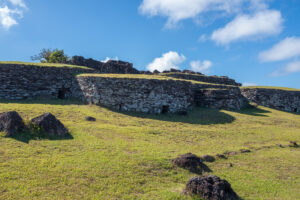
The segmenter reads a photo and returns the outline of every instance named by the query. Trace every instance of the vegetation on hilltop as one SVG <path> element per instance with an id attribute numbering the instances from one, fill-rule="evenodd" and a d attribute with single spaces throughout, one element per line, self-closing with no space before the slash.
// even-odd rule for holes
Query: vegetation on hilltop
<path id="1" fill-rule="evenodd" d="M 198 175 L 172 166 L 171 161 L 179 155 L 191 152 L 200 156 L 206 154 L 211 155 L 222 154 L 226 152 L 237 152 L 241 149 L 248 149 L 252 152 L 229 156 L 228 159 L 218 159 L 213 163 L 207 163 L 208 168 L 212 171 L 207 174 L 214 174 L 229 181 L 233 188 L 242 199 L 277 199 L 294 200 L 300 196 L 300 160 L 300 148 L 281 147 L 276 144 L 286 145 L 291 141 L 300 142 L 300 115 L 275 110 L 263 107 L 245 109 L 238 112 L 197 108 L 187 116 L 169 115 L 149 115 L 141 113 L 120 113 L 105 108 L 92 105 L 83 105 L 77 102 L 53 100 L 53 101 L 0 102 L 0 112 L 15 110 L 19 112 L 23 118 L 28 120 L 47 112 L 51 112 L 70 129 L 72 137 L 66 140 L 40 139 L 24 135 L 14 138 L 0 137 L 0 199 L 175 199 L 192 199 L 181 193 L 190 177 Z M 96 117 L 96 122 L 85 121 L 86 116 Z"/>
<path id="2" fill-rule="evenodd" d="M 49 67 L 64 67 L 73 68 L 88 69 L 92 70 L 92 69 L 87 67 L 74 65 L 65 64 L 57 63 L 40 63 L 28 62 L 12 61 L 0 61 L 0 64 L 10 64 L 19 65 L 32 66 Z"/>
<path id="3" fill-rule="evenodd" d="M 260 89 L 258 88 L 265 89 L 274 89 L 279 90 L 294 91 L 300 91 L 300 89 L 290 88 L 283 87 L 269 86 L 246 86 L 244 87 L 240 87 L 243 89 L 251 88 L 253 89 L 257 88 Z"/>
<path id="4" fill-rule="evenodd" d="M 69 59 L 69 58 L 64 52 L 64 50 L 54 49 L 53 50 L 48 48 L 49 49 L 43 48 L 40 53 L 37 55 L 32 56 L 31 59 L 34 61 L 38 60 L 39 61 L 42 63 L 66 63 Z"/>

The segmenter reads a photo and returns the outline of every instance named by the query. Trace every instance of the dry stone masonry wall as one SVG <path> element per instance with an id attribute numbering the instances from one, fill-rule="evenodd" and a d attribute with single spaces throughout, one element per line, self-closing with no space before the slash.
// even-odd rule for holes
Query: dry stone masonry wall
<path id="1" fill-rule="evenodd" d="M 211 76 L 200 75 L 196 74 L 184 73 L 169 73 L 164 75 L 166 76 L 181 79 L 189 80 L 193 80 L 203 82 L 218 84 L 228 85 L 237 86 L 241 86 L 241 84 L 236 82 L 236 81 L 227 77 Z"/>
<path id="2" fill-rule="evenodd" d="M 261 88 L 242 88 L 242 93 L 248 100 L 256 103 L 263 106 L 272 108 L 284 111 L 292 112 L 296 112 L 300 113 L 300 91 L 292 91 L 275 89 Z"/>
<path id="3" fill-rule="evenodd" d="M 94 70 L 80 68 L 64 67 L 50 67 L 29 65 L 11 64 L 0 64 L 0 99 L 13 100 L 19 100 L 41 98 L 83 98 L 82 93 L 80 88 L 75 77 L 79 73 L 90 73 Z"/>
<path id="4" fill-rule="evenodd" d="M 135 111 L 149 113 L 168 113 L 166 112 L 174 113 L 189 110 L 193 105 L 193 94 L 189 83 L 184 81 L 148 79 L 124 78 L 111 78 L 87 76 L 80 76 L 77 78 L 87 102 L 95 104 L 102 105 L 121 111 Z"/>

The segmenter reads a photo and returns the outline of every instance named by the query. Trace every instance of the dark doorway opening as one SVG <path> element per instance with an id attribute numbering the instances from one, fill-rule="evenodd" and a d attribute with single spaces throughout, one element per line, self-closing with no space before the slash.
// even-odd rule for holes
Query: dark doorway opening
<path id="1" fill-rule="evenodd" d="M 298 112 L 298 108 L 296 108 L 295 107 L 294 112 Z"/>
<path id="2" fill-rule="evenodd" d="M 169 106 L 164 105 L 163 107 L 162 105 L 162 109 L 161 113 L 164 114 L 168 113 L 169 111 Z"/>
<path id="3" fill-rule="evenodd" d="M 58 99 L 65 99 L 66 95 L 65 96 L 65 91 L 63 90 L 59 90 L 58 93 Z"/>

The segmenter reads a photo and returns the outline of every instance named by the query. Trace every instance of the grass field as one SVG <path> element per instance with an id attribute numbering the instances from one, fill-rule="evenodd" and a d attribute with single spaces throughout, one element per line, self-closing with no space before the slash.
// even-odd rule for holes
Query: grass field
<path id="1" fill-rule="evenodd" d="M 70 130 L 72 137 L 64 140 L 46 139 L 38 139 L 22 135 L 15 138 L 5 138 L 1 132 L 0 141 L 0 199 L 140 199 L 192 199 L 181 194 L 188 179 L 196 175 L 187 171 L 172 166 L 171 160 L 181 154 L 191 152 L 200 156 L 206 154 L 214 155 L 230 151 L 238 151 L 242 149 L 251 149 L 250 153 L 240 154 L 230 157 L 226 160 L 217 158 L 216 162 L 207 164 L 211 170 L 210 174 L 214 174 L 228 180 L 234 189 L 242 199 L 296 200 L 300 198 L 300 149 L 287 147 L 281 148 L 275 144 L 287 145 L 291 140 L 300 143 L 300 115 L 278 111 L 263 107 L 251 108 L 238 112 L 197 108 L 187 116 L 158 115 L 151 115 L 132 113 L 120 113 L 101 107 L 90 105 L 81 105 L 74 101 L 64 101 L 54 100 L 49 101 L 5 102 L 0 103 L 0 112 L 15 110 L 19 112 L 24 119 L 28 120 L 46 112 L 50 112 L 57 116 Z M 91 116 L 97 118 L 96 122 L 85 122 L 85 116 Z M 230 168 L 229 163 L 234 165 Z"/>
<path id="2" fill-rule="evenodd" d="M 19 65 L 32 66 L 49 67 L 64 67 L 71 68 L 88 69 L 92 69 L 87 67 L 82 66 L 70 65 L 66 64 L 54 63 L 40 63 L 28 62 L 12 61 L 0 61 L 0 64 L 12 64 Z"/>

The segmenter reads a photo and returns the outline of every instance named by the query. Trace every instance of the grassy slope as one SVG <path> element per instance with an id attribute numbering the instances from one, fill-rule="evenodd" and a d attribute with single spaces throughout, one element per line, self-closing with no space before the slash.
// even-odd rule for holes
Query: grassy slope
<path id="1" fill-rule="evenodd" d="M 10 103 L 0 103 L 0 111 L 18 110 L 24 119 L 29 119 L 49 111 L 54 114 L 70 129 L 73 139 L 65 140 L 30 140 L 27 144 L 25 139 L 19 138 L 15 139 L 0 137 L 0 199 L 190 199 L 180 194 L 189 178 L 195 175 L 185 170 L 171 167 L 170 160 L 181 154 L 192 152 L 199 155 L 223 153 L 225 151 L 235 151 L 246 148 L 254 148 L 278 144 L 287 144 L 291 140 L 300 142 L 300 115 L 283 112 L 261 107 L 257 109 L 250 109 L 239 112 L 221 111 L 206 109 L 197 109 L 188 116 L 159 116 L 129 113 L 119 113 L 100 107 L 88 105 L 77 105 L 73 102 L 61 101 L 53 101 L 41 102 Z M 208 165 L 212 173 L 228 180 L 239 195 L 244 199 L 297 199 L 300 195 L 300 149 L 274 147 L 230 157 L 226 160 L 218 160 L 214 163 Z M 85 122 L 84 117 L 88 115 L 97 118 L 97 122 Z M 233 163 L 233 168 L 228 167 L 228 163 Z"/>
<path id="2" fill-rule="evenodd" d="M 12 64 L 29 66 L 33 66 L 50 67 L 66 67 L 71 68 L 88 69 L 92 69 L 87 67 L 81 66 L 71 65 L 65 64 L 49 63 L 34 63 L 28 62 L 12 61 L 0 61 L 0 65 L 3 64 Z"/>
<path id="3" fill-rule="evenodd" d="M 274 89 L 279 90 L 294 91 L 300 91 L 300 89 L 290 88 L 282 87 L 268 86 L 248 86 L 246 87 L 241 87 L 242 89 L 245 88 L 245 89 L 249 88 L 252 89 L 250 88 L 254 89 L 258 88 L 265 89 Z"/>
<path id="4" fill-rule="evenodd" d="M 135 74 L 80 74 L 79 77 L 94 77 L 113 78 L 118 78 L 122 79 L 126 78 L 133 79 L 148 79 L 167 80 L 172 80 L 181 81 L 190 82 L 194 84 L 200 84 L 212 86 L 221 86 L 224 84 L 217 84 L 205 82 L 197 81 L 193 80 L 189 80 L 181 79 L 170 77 L 163 75 L 153 75 Z M 227 84 L 227 87 L 236 87 L 234 86 L 228 86 Z"/>

